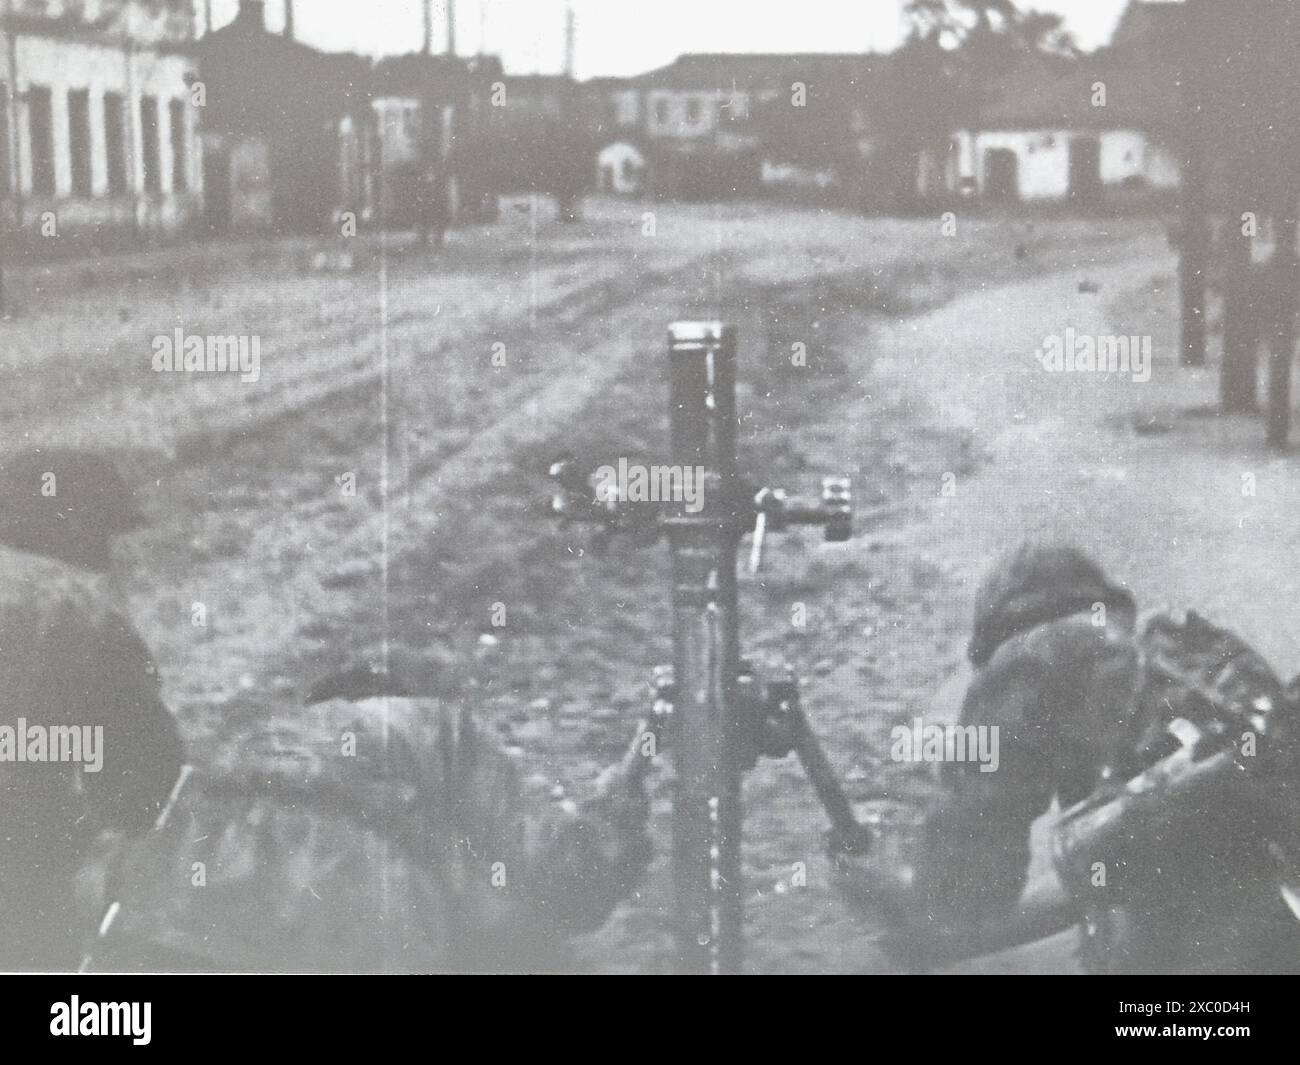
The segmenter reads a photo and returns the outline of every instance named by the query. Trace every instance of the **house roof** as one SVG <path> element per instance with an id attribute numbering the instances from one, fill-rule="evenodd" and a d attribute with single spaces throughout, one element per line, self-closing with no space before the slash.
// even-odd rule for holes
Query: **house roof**
<path id="1" fill-rule="evenodd" d="M 284 36 L 268 32 L 257 19 L 244 12 L 231 23 L 200 38 L 195 46 L 210 95 L 204 121 L 212 128 L 244 133 L 302 131 L 304 123 L 329 120 L 345 112 L 367 89 L 371 62 L 364 57 L 349 53 L 326 53 Z"/>
<path id="2" fill-rule="evenodd" d="M 502 78 L 511 88 L 526 92 L 562 91 L 579 84 L 566 74 L 515 74 L 505 73 Z"/>
<path id="3" fill-rule="evenodd" d="M 751 90 L 797 81 L 809 82 L 832 80 L 848 84 L 883 73 L 888 67 L 889 57 L 881 54 L 847 53 L 690 53 L 681 56 L 671 64 L 630 80 L 644 87 L 661 87 L 688 90 Z"/>
<path id="4" fill-rule="evenodd" d="M 421 53 L 408 54 L 385 57 L 376 61 L 370 73 L 371 94 L 376 97 L 389 96 L 421 97 L 428 92 L 436 99 L 451 100 L 462 94 L 476 77 L 468 62 L 459 58 Z"/>
<path id="5" fill-rule="evenodd" d="M 1172 65 L 1154 60 L 1139 62 L 1099 56 L 1077 60 L 1037 58 L 1026 60 L 1006 72 L 990 90 L 989 100 L 979 111 L 979 123 L 983 128 L 1024 129 L 1135 129 L 1151 132 L 1167 131 L 1179 121 L 1180 93 L 1178 72 Z M 1105 106 L 1093 106 L 1094 87 L 1099 83 L 1105 86 Z"/>
<path id="6" fill-rule="evenodd" d="M 233 21 L 199 38 L 195 49 L 209 62 L 217 61 L 251 68 L 260 63 L 288 64 L 297 69 L 315 68 L 356 73 L 368 69 L 369 61 L 361 56 L 350 53 L 326 53 L 284 35 L 270 32 L 252 18 L 242 14 Z M 289 72 L 282 67 L 274 71 L 277 78 L 284 79 Z"/>

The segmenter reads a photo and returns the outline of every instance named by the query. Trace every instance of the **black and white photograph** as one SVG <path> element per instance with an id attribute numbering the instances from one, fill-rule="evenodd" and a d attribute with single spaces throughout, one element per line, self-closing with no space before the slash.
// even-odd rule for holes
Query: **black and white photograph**
<path id="1" fill-rule="evenodd" d="M 0 0 L 0 972 L 49 979 L 48 1037 L 150 1042 L 147 976 L 449 975 L 1140 976 L 1089 1016 L 1110 1037 L 1250 1041 L 1252 995 L 1233 979 L 1300 973 L 1300 453 L 1293 374 L 1300 296 L 1300 3 L 1264 0 Z"/>

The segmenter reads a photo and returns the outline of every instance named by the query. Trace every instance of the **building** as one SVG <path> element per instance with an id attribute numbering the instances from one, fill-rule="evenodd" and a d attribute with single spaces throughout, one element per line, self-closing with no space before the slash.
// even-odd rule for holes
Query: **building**
<path id="1" fill-rule="evenodd" d="M 489 101 L 496 112 L 513 120 L 532 121 L 540 118 L 562 120 L 571 113 L 573 103 L 577 93 L 577 83 L 566 74 L 542 74 L 516 75 L 502 74 Z"/>
<path id="2" fill-rule="evenodd" d="M 284 35 L 268 31 L 263 0 L 242 0 L 234 21 L 204 36 L 197 45 L 206 97 L 203 113 L 204 178 L 208 193 L 206 217 L 212 231 L 247 230 L 263 233 L 318 232 L 327 227 L 338 210 L 348 204 L 344 166 L 340 158 L 340 135 L 349 115 L 359 128 L 367 124 L 370 61 L 357 55 L 324 53 L 292 39 L 293 18 L 287 18 Z"/>
<path id="3" fill-rule="evenodd" d="M 473 62 L 474 75 L 465 120 L 455 122 L 457 143 L 453 152 L 453 170 L 465 191 L 463 198 L 470 206 L 489 203 L 501 195 L 542 192 L 570 204 L 593 186 L 599 145 L 596 131 L 600 121 L 598 102 L 568 75 L 506 75 L 496 57 L 485 57 Z M 489 207 L 478 211 L 480 217 L 490 217 Z"/>
<path id="4" fill-rule="evenodd" d="M 466 60 L 452 56 L 414 53 L 380 59 L 372 68 L 368 89 L 371 155 L 365 164 L 381 177 L 364 204 L 370 213 L 380 212 L 389 223 L 400 225 L 413 221 L 412 213 L 422 182 L 432 170 L 441 179 L 436 185 L 447 198 L 447 212 L 452 218 L 460 214 L 462 177 L 452 163 L 458 130 L 468 129 L 473 108 L 490 94 L 489 74 L 493 68 L 476 60 Z M 355 137 L 356 115 L 345 120 L 344 137 Z"/>
<path id="5" fill-rule="evenodd" d="M 979 123 L 955 135 L 947 175 L 949 188 L 961 188 L 991 200 L 1064 201 L 1087 202 L 1119 190 L 1164 194 L 1178 188 L 1182 172 L 1178 146 L 1183 122 L 1179 57 L 1184 5 L 1131 0 L 1107 48 L 1073 60 L 1038 55 L 1007 72 L 979 113 Z"/>
<path id="6" fill-rule="evenodd" d="M 1175 140 L 1179 115 L 1176 70 L 1157 61 L 1125 62 L 1107 54 L 1078 61 L 1041 58 L 1027 60 L 1004 76 L 974 126 L 954 134 L 946 181 L 951 190 L 964 190 L 990 201 L 1071 201 L 1085 204 L 1117 190 L 1163 193 L 1178 188 L 1180 169 Z"/>
<path id="7" fill-rule="evenodd" d="M 701 54 L 685 54 L 669 65 L 632 79 L 598 79 L 582 86 L 599 118 L 602 147 L 620 143 L 635 147 L 647 160 L 647 182 L 656 195 L 688 198 L 752 194 L 773 183 L 816 186 L 845 178 L 870 148 L 871 110 L 879 99 L 878 86 L 889 61 L 885 57 L 865 54 Z"/>
<path id="8" fill-rule="evenodd" d="M 1166 193 L 1179 185 L 1180 94 L 1176 44 L 1181 5 L 1132 2 L 1110 49 L 1074 59 L 1044 54 L 1027 56 L 967 97 L 947 100 L 949 115 L 972 114 L 973 120 L 944 118 L 943 84 L 949 75 L 950 56 L 851 54 L 690 54 L 637 78 L 593 80 L 582 85 L 587 110 L 598 117 L 597 184 L 603 190 L 631 185 L 618 180 L 619 158 L 638 152 L 646 161 L 644 184 L 656 195 L 691 198 L 745 195 L 776 187 L 796 193 L 828 194 L 859 207 L 889 210 L 967 194 L 993 201 L 1089 201 L 1120 190 Z"/>
<path id="9" fill-rule="evenodd" d="M 200 111 L 191 92 L 198 77 L 194 19 L 189 0 L 7 0 L 0 8 L 0 198 L 11 221 L 47 234 L 51 224 L 61 233 L 122 228 L 144 233 L 180 230 L 202 214 L 203 168 L 197 133 Z"/>

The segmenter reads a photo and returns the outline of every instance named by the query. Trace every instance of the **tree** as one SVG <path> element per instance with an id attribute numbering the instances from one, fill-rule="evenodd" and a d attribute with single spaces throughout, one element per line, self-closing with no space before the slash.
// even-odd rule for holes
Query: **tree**
<path id="1" fill-rule="evenodd" d="M 1074 55 L 1077 50 L 1059 15 L 1033 11 L 1023 11 L 1011 0 L 910 0 L 903 11 L 912 35 L 923 38 L 937 35 L 944 48 L 991 47 L 995 51 L 1028 51 Z"/>

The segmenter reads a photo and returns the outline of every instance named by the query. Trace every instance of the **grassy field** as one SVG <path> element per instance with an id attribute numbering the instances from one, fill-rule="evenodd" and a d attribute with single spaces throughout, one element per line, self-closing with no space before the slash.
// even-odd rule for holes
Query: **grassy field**
<path id="1" fill-rule="evenodd" d="M 597 552 L 581 531 L 557 528 L 546 516 L 546 461 L 566 448 L 592 464 L 665 460 L 664 326 L 678 317 L 720 317 L 740 325 L 741 465 L 755 481 L 812 492 L 825 474 L 851 475 L 860 518 L 853 543 L 823 546 L 811 531 L 773 543 L 766 572 L 742 582 L 747 651 L 759 662 L 791 661 L 808 678 L 806 705 L 850 784 L 878 775 L 882 728 L 911 709 L 958 658 L 963 639 L 946 561 L 907 540 L 907 515 L 933 498 L 943 472 L 974 472 L 984 459 L 978 436 L 943 417 L 942 407 L 874 372 L 891 354 L 878 337 L 965 293 L 1147 254 L 1164 240 L 1157 222 L 971 219 L 946 238 L 937 219 L 885 220 L 755 206 L 682 207 L 591 202 L 580 225 L 560 226 L 545 205 L 519 201 L 492 227 L 454 232 L 440 256 L 418 251 L 399 238 L 362 237 L 348 244 L 353 270 L 318 270 L 319 244 L 266 242 L 179 249 L 9 271 L 15 312 L 0 325 L 2 446 L 88 444 L 117 451 L 151 523 L 123 547 L 123 587 L 199 763 L 212 740 L 252 726 L 269 701 L 295 701 L 315 678 L 363 658 L 398 657 L 432 691 L 466 693 L 538 776 L 581 786 L 618 752 L 646 698 L 649 668 L 669 658 L 666 549 L 615 543 Z M 825 885 L 820 816 L 793 761 L 761 765 L 748 780 L 747 865 L 752 969 L 792 971 L 879 967 L 869 928 L 856 924 Z M 660 966 L 667 884 L 662 856 L 639 895 L 579 946 L 583 965 L 606 972 Z M 189 334 L 253 334 L 261 339 L 261 379 L 152 373 L 152 338 L 181 327 Z M 656 838 L 667 851 L 667 792 L 656 801 Z M 806 888 L 789 884 L 794 862 L 810 869 Z M 807 366 L 790 365 L 794 343 L 807 345 Z M 206 605 L 207 627 L 191 625 L 193 603 Z M 807 625 L 791 624 L 794 603 L 807 604 Z M 505 605 L 506 625 L 492 627 L 493 604 Z"/>

